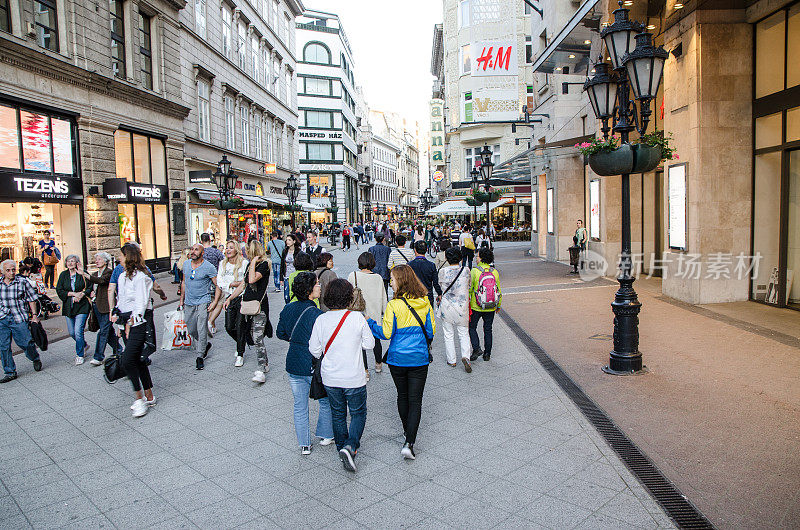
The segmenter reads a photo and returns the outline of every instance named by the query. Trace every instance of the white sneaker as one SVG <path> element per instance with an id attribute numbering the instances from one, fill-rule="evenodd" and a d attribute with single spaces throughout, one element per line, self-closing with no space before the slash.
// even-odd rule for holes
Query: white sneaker
<path id="1" fill-rule="evenodd" d="M 243 365 L 243 356 L 236 356 L 234 367 L 242 367 Z"/>
<path id="2" fill-rule="evenodd" d="M 156 399 L 155 396 L 152 400 L 148 400 L 145 398 L 142 399 L 148 407 L 154 407 L 156 403 Z M 136 404 L 138 400 L 134 402 L 134 404 L 130 407 L 132 411 L 136 405 Z"/>
<path id="3" fill-rule="evenodd" d="M 145 399 L 137 399 L 133 404 L 131 408 L 133 412 L 133 417 L 141 417 L 147 414 L 149 408 L 146 403 Z"/>
<path id="4" fill-rule="evenodd" d="M 81 365 L 84 364 L 84 357 L 76 356 L 75 364 L 77 365 Z"/>
<path id="5" fill-rule="evenodd" d="M 212 338 L 216 333 L 216 329 L 215 325 L 210 322 L 208 322 L 208 328 L 209 334 Z"/>
<path id="6" fill-rule="evenodd" d="M 334 442 L 334 438 L 322 438 L 319 443 L 319 445 L 323 446 L 327 446 L 332 444 Z"/>
<path id="7" fill-rule="evenodd" d="M 265 383 L 266 379 L 265 372 L 259 370 L 254 372 L 254 376 L 252 379 L 253 382 L 261 384 Z"/>
<path id="8" fill-rule="evenodd" d="M 381 373 L 382 371 L 382 363 L 376 363 L 375 368 L 375 372 L 377 373 Z"/>
<path id="9" fill-rule="evenodd" d="M 95 366 L 99 366 L 103 364 L 103 362 L 93 358 L 90 362 L 91 365 Z"/>
<path id="10" fill-rule="evenodd" d="M 308 445 L 310 446 L 301 446 L 301 454 L 304 455 L 310 455 L 312 451 L 312 446 Z"/>

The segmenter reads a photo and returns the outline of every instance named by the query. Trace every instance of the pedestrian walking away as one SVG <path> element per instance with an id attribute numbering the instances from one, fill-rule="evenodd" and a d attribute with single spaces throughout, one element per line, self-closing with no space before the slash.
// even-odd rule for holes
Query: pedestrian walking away
<path id="1" fill-rule="evenodd" d="M 405 236 L 401 234 L 396 236 L 395 239 L 397 247 L 390 253 L 388 267 L 390 270 L 398 265 L 407 264 L 413 259 L 415 255 L 413 250 L 409 248 L 405 248 L 406 242 L 407 240 Z"/>
<path id="2" fill-rule="evenodd" d="M 474 361 L 482 355 L 484 361 L 489 361 L 492 353 L 493 333 L 492 329 L 495 312 L 500 308 L 502 297 L 499 273 L 493 266 L 494 260 L 493 251 L 487 247 L 483 247 L 478 252 L 477 267 L 471 270 L 470 287 L 469 291 L 471 315 L 469 321 L 469 332 L 472 349 L 470 360 Z M 477 323 L 483 319 L 484 348 L 481 350 L 477 329 Z"/>
<path id="3" fill-rule="evenodd" d="M 437 296 L 442 294 L 442 290 L 438 278 L 438 272 L 435 264 L 426 258 L 427 246 L 424 241 L 420 240 L 413 243 L 413 248 L 416 256 L 409 262 L 409 266 L 412 268 L 419 279 L 428 291 L 428 296 L 431 307 L 434 307 L 434 289 Z"/>
<path id="4" fill-rule="evenodd" d="M 388 286 L 390 278 L 388 265 L 391 252 L 391 250 L 385 243 L 385 235 L 382 231 L 375 234 L 375 237 L 376 244 L 369 248 L 368 252 L 373 255 L 375 262 L 373 272 L 381 276 L 384 282 L 384 290 L 388 292 Z"/>
<path id="5" fill-rule="evenodd" d="M 281 265 L 283 257 L 283 252 L 286 245 L 284 241 L 280 239 L 280 232 L 276 230 L 271 233 L 271 239 L 267 246 L 267 250 L 270 256 L 272 266 L 272 270 L 274 282 L 274 292 L 280 292 L 281 282 Z"/>
<path id="6" fill-rule="evenodd" d="M 188 331 L 192 338 L 196 356 L 196 370 L 203 370 L 205 360 L 211 347 L 208 338 L 209 307 L 217 304 L 219 294 L 216 290 L 217 282 L 217 268 L 203 258 L 204 248 L 201 244 L 196 244 L 191 247 L 189 254 L 189 260 L 185 262 L 183 271 L 184 275 L 181 290 L 179 309 L 184 311 L 184 317 Z M 212 300 L 212 287 L 214 295 Z"/>
<path id="7" fill-rule="evenodd" d="M 347 310 L 353 299 L 353 286 L 345 279 L 336 279 L 329 284 L 324 301 L 329 311 L 319 316 L 314 324 L 309 343 L 309 351 L 316 358 L 320 359 L 320 374 L 330 403 L 334 437 L 344 469 L 352 472 L 356 471 L 355 459 L 359 448 L 367 417 L 367 400 L 366 379 L 361 350 L 373 348 L 375 341 L 363 314 Z M 351 419 L 349 427 L 347 423 L 348 411 Z"/>
<path id="8" fill-rule="evenodd" d="M 203 258 L 216 268 L 218 268 L 219 264 L 225 257 L 222 251 L 212 245 L 211 236 L 208 232 L 203 232 L 200 237 L 201 243 L 203 247 Z"/>
<path id="9" fill-rule="evenodd" d="M 470 360 L 471 344 L 468 331 L 469 315 L 469 301 L 470 269 L 463 265 L 461 251 L 455 247 L 446 249 L 445 254 L 448 265 L 438 271 L 439 283 L 445 288 L 439 298 L 439 321 L 443 332 L 448 366 L 456 367 L 457 363 L 456 334 L 460 343 L 461 349 L 461 361 L 467 373 L 471 373 L 472 369 Z"/>
<path id="10" fill-rule="evenodd" d="M 110 254 L 98 251 L 95 255 L 95 264 L 98 270 L 89 275 L 83 268 L 79 262 L 77 271 L 92 287 L 93 300 L 92 309 L 98 324 L 98 329 L 94 354 L 90 364 L 94 366 L 100 366 L 105 358 L 105 351 L 106 345 L 111 346 L 113 354 L 120 350 L 118 337 L 114 331 L 110 320 L 111 308 L 108 301 L 108 290 L 112 273 Z"/>
<path id="11" fill-rule="evenodd" d="M 276 330 L 277 338 L 290 342 L 286 358 L 286 369 L 294 400 L 293 414 L 296 436 L 302 455 L 308 455 L 313 451 L 309 421 L 309 395 L 312 378 L 312 363 L 318 362 L 310 353 L 309 346 L 313 325 L 322 312 L 314 302 L 320 295 L 320 284 L 315 274 L 302 271 L 295 279 L 292 289 L 297 301 L 285 306 L 280 315 Z M 334 440 L 331 412 L 329 401 L 326 397 L 319 400 L 319 413 L 315 431 L 315 435 L 323 446 L 330 445 Z"/>
<path id="12" fill-rule="evenodd" d="M 117 278 L 118 300 L 116 308 L 111 317 L 117 332 L 125 337 L 125 348 L 120 358 L 120 362 L 134 389 L 135 400 L 131 408 L 134 417 L 141 417 L 147 414 L 149 410 L 156 402 L 152 389 L 153 386 L 145 354 L 145 344 L 148 334 L 148 324 L 144 316 L 150 300 L 150 293 L 153 283 L 148 275 L 139 247 L 132 245 L 126 245 L 122 248 L 125 255 L 125 272 Z"/>
<path id="13" fill-rule="evenodd" d="M 387 353 L 387 363 L 397 390 L 397 406 L 406 440 L 400 452 L 404 459 L 416 459 L 414 447 L 421 418 L 422 406 L 422 399 L 430 361 L 430 344 L 435 332 L 435 319 L 427 295 L 427 291 L 410 266 L 400 265 L 391 270 L 391 282 L 395 297 L 388 303 L 381 324 L 370 318 L 368 322 L 376 339 L 390 341 Z"/>
<path id="14" fill-rule="evenodd" d="M 215 320 L 225 307 L 225 331 L 237 342 L 237 349 L 234 364 L 235 368 L 243 366 L 243 359 L 246 343 L 246 333 L 249 329 L 246 324 L 239 322 L 241 314 L 239 310 L 241 306 L 238 295 L 234 300 L 230 300 L 237 288 L 243 285 L 248 268 L 249 261 L 241 255 L 239 242 L 235 240 L 230 240 L 226 243 L 225 252 L 225 259 L 219 265 L 217 273 L 217 292 L 211 306 L 209 308 L 210 313 L 209 320 L 209 332 L 213 335 L 216 331 Z M 229 302 L 226 306 L 225 302 Z"/>
<path id="15" fill-rule="evenodd" d="M 42 365 L 39 354 L 29 329 L 29 323 L 39 324 L 38 315 L 36 309 L 37 293 L 27 279 L 16 275 L 17 267 L 15 260 L 8 259 L 0 263 L 0 272 L 2 272 L 2 281 L 0 281 L 0 356 L 2 360 L 4 375 L 0 383 L 7 383 L 17 378 L 16 366 L 12 356 L 11 339 L 25 352 L 27 358 L 33 362 L 34 371 L 41 371 Z"/>
<path id="16" fill-rule="evenodd" d="M 351 272 L 347 279 L 356 288 L 360 289 L 365 302 L 365 309 L 362 313 L 366 318 L 381 322 L 388 300 L 382 277 L 374 271 L 375 265 L 375 258 L 371 252 L 363 252 L 358 259 L 358 271 Z M 381 341 L 376 339 L 373 352 L 376 373 L 382 373 L 383 347 Z M 361 349 L 365 368 L 367 365 L 366 349 Z M 367 372 L 367 378 L 369 381 L 368 367 Z"/>
<path id="17" fill-rule="evenodd" d="M 89 346 L 85 341 L 85 326 L 91 309 L 90 296 L 92 289 L 92 285 L 86 281 L 82 275 L 78 273 L 78 267 L 81 259 L 75 255 L 68 255 L 65 260 L 66 269 L 60 273 L 56 286 L 56 293 L 62 301 L 62 314 L 65 318 L 67 330 L 70 336 L 75 342 L 75 364 L 80 365 L 84 363 L 84 355 Z"/>

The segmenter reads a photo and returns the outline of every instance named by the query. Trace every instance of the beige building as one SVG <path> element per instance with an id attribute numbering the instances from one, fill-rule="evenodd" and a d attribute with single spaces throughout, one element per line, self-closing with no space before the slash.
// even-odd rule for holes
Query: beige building
<path id="1" fill-rule="evenodd" d="M 630 18 L 643 22 L 669 54 L 660 91 L 652 106 L 650 132 L 654 127 L 672 133 L 679 158 L 665 161 L 653 172 L 631 176 L 631 228 L 634 252 L 644 272 L 662 276 L 663 294 L 692 303 L 713 303 L 751 299 L 779 306 L 800 307 L 800 284 L 793 278 L 800 269 L 800 63 L 795 59 L 800 51 L 800 1 L 758 0 L 677 4 L 670 0 L 632 4 Z M 570 109 L 552 112 L 555 118 L 566 116 L 570 133 L 559 136 L 534 129 L 535 146 L 530 161 L 538 195 L 538 232 L 533 235 L 533 251 L 554 260 L 565 260 L 578 217 L 588 222 L 591 248 L 614 266 L 620 247 L 620 177 L 597 177 L 574 148 L 566 147 L 587 135 L 598 134 L 595 117 L 579 86 L 567 86 L 569 94 L 558 96 L 554 104 L 542 96 L 536 99 L 536 112 L 563 104 Z M 612 20 L 617 3 L 604 0 L 588 0 L 570 7 L 572 14 L 557 11 L 567 3 L 543 0 L 544 24 L 534 20 L 532 34 L 545 30 L 559 38 L 542 40 L 534 55 L 534 79 L 545 77 L 557 90 L 565 69 L 586 76 L 589 57 L 600 55 L 599 31 Z"/>
<path id="2" fill-rule="evenodd" d="M 184 138 L 183 121 L 189 111 L 181 100 L 179 15 L 186 2 L 156 0 L 145 3 L 114 0 L 99 3 L 41 0 L 3 0 L 0 4 L 0 189 L 0 257 L 18 260 L 38 256 L 37 244 L 46 230 L 51 233 L 63 256 L 74 253 L 89 261 L 97 250 L 113 251 L 129 240 L 140 241 L 147 264 L 155 271 L 170 269 L 170 258 L 187 245 L 183 159 Z"/>

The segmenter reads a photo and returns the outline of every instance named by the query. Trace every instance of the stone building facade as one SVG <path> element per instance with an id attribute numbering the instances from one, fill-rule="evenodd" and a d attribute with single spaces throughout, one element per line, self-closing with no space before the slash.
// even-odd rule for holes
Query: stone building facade
<path id="1" fill-rule="evenodd" d="M 171 257 L 186 245 L 183 163 L 183 120 L 190 110 L 181 103 L 179 14 L 186 4 L 183 0 L 115 1 L 98 4 L 72 1 L 8 0 L 0 25 L 0 133 L 4 147 L 0 153 L 0 176 L 4 192 L 0 197 L 3 256 L 18 260 L 36 253 L 34 244 L 48 229 L 64 254 L 76 254 L 88 262 L 97 250 L 114 251 L 127 240 L 141 241 L 146 262 L 155 270 L 168 270 Z"/>
<path id="2" fill-rule="evenodd" d="M 298 174 L 298 123 L 295 46 L 296 34 L 295 19 L 304 9 L 298 0 L 263 0 L 259 2 L 216 0 L 197 0 L 181 11 L 181 53 L 180 76 L 183 104 L 191 110 L 184 123 L 185 145 L 185 177 L 189 190 L 189 240 L 194 243 L 206 231 L 222 242 L 230 235 L 245 241 L 250 226 L 267 235 L 290 216 L 284 207 L 287 202 L 283 190 L 289 176 Z M 223 154 L 227 157 L 239 178 L 236 194 L 245 201 L 241 209 L 229 211 L 228 220 L 224 211 L 214 208 L 214 199 L 219 199 L 217 189 L 211 178 Z"/>

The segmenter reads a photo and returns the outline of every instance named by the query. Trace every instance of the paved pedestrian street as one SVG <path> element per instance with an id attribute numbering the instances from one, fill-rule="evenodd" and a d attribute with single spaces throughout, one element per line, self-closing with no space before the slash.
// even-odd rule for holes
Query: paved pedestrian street
<path id="1" fill-rule="evenodd" d="M 389 372 L 372 373 L 368 386 L 368 417 L 355 475 L 343 470 L 334 446 L 315 446 L 311 456 L 300 455 L 292 422 L 292 397 L 283 363 L 287 344 L 274 338 L 267 341 L 271 369 L 263 386 L 252 383 L 256 352 L 248 350 L 243 368 L 234 368 L 234 342 L 223 333 L 217 333 L 204 371 L 195 371 L 191 352 L 157 352 L 151 368 L 157 404 L 143 419 L 131 417 L 132 388 L 126 379 L 112 386 L 103 381 L 100 368 L 74 365 L 72 340 L 57 341 L 43 356 L 44 370 L 36 374 L 23 356 L 17 356 L 20 378 L 0 388 L 0 522 L 2 528 L 56 527 L 87 528 L 294 528 L 303 527 L 362 528 L 428 527 L 433 528 L 669 528 L 673 524 L 500 318 L 495 320 L 495 352 L 489 362 L 475 361 L 473 374 L 446 365 L 440 334 L 434 343 L 434 359 L 426 386 L 416 461 L 401 460 L 402 430 L 396 409 L 396 394 Z M 346 253 L 334 252 L 337 275 L 344 276 L 353 269 L 359 250 Z M 273 326 L 284 303 L 279 294 L 269 294 Z M 173 304 L 156 310 L 156 323 L 162 322 L 164 311 L 175 308 Z"/>

